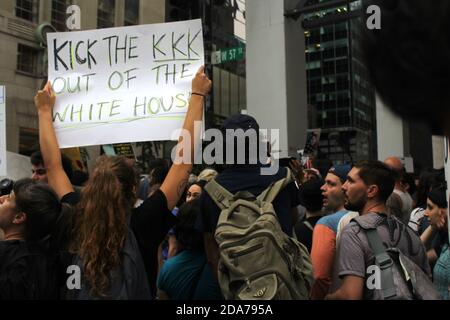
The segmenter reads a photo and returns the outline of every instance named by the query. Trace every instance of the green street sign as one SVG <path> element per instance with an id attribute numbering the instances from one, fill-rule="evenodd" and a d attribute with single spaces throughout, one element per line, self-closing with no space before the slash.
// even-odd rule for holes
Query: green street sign
<path id="1" fill-rule="evenodd" d="M 223 49 L 216 51 L 213 52 L 212 59 L 212 64 L 218 64 L 232 61 L 236 61 L 243 60 L 245 57 L 245 51 L 244 47 L 236 47 L 232 48 L 229 48 Z"/>

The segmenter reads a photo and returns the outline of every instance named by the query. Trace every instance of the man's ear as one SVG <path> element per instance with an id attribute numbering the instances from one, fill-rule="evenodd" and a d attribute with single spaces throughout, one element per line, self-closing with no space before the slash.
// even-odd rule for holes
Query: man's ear
<path id="1" fill-rule="evenodd" d="M 377 185 L 369 185 L 366 191 L 367 197 L 370 199 L 377 197 L 379 193 L 379 189 Z"/>
<path id="2" fill-rule="evenodd" d="M 439 208 L 439 213 L 440 217 L 444 218 L 445 219 L 447 215 L 447 208 Z"/>
<path id="3" fill-rule="evenodd" d="M 13 224 L 15 224 L 17 225 L 25 223 L 25 222 L 27 219 L 27 215 L 25 213 L 21 212 L 20 212 L 16 214 L 13 220 Z"/>

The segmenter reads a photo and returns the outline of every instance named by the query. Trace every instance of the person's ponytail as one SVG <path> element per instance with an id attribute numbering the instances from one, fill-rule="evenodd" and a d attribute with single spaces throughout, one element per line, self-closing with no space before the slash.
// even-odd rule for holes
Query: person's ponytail
<path id="1" fill-rule="evenodd" d="M 64 219 L 62 216 L 63 206 L 52 188 L 46 184 L 40 183 L 28 178 L 17 181 L 14 185 L 13 189 L 15 196 L 16 210 L 26 215 L 24 234 L 25 241 L 30 244 L 36 244 L 48 250 L 52 250 L 56 248 L 60 239 L 56 238 L 55 233 L 60 233 L 58 222 L 65 219 L 69 219 L 69 209 L 64 211 Z"/>

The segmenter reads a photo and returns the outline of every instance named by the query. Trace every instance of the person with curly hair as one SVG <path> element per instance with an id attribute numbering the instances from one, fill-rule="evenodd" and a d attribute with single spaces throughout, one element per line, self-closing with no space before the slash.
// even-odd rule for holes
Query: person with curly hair
<path id="1" fill-rule="evenodd" d="M 158 247 L 175 221 L 171 211 L 178 201 L 186 185 L 192 166 L 192 159 L 186 163 L 183 158 L 184 145 L 181 137 L 175 154 L 183 160 L 174 162 L 160 188 L 149 197 L 138 207 L 134 208 L 139 184 L 138 177 L 134 164 L 124 157 L 100 157 L 79 199 L 62 167 L 61 158 L 52 119 L 52 113 L 56 97 L 51 85 L 47 83 L 46 87 L 35 95 L 35 103 L 39 117 L 39 134 L 41 150 L 46 166 L 49 185 L 54 189 L 63 202 L 73 205 L 77 209 L 72 221 L 72 236 L 69 248 L 76 265 L 81 266 L 82 276 L 81 289 L 75 288 L 69 291 L 67 297 L 75 299 L 149 299 L 155 297 L 156 291 L 157 257 Z M 192 82 L 192 94 L 183 127 L 187 131 L 194 137 L 194 122 L 202 120 L 204 99 L 211 87 L 211 83 L 201 66 Z M 192 151 L 199 137 L 195 137 L 188 146 Z"/>

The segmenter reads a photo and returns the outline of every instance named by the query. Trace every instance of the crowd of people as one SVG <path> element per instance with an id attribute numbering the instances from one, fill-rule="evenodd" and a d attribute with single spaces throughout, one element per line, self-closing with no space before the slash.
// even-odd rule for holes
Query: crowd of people
<path id="1" fill-rule="evenodd" d="M 72 171 L 60 153 L 52 120 L 55 93 L 49 83 L 34 96 L 38 115 L 40 151 L 32 156 L 32 177 L 15 182 L 10 193 L 0 197 L 0 299 L 125 299 L 220 300 L 237 291 L 243 296 L 261 281 L 265 284 L 251 298 L 276 298 L 279 289 L 274 283 L 285 283 L 277 270 L 259 270 L 259 274 L 248 274 L 245 278 L 233 279 L 232 269 L 245 274 L 245 255 L 251 255 L 255 266 L 268 259 L 270 252 L 258 253 L 267 244 L 234 232 L 252 245 L 242 242 L 225 257 L 222 231 L 231 215 L 237 215 L 231 230 L 251 230 L 242 208 L 268 216 L 274 211 L 276 219 L 269 220 L 283 236 L 265 235 L 267 239 L 283 242 L 284 251 L 303 255 L 300 260 L 286 258 L 287 272 L 303 276 L 301 291 L 307 293 L 306 298 L 315 300 L 354 299 L 450 299 L 450 254 L 448 233 L 446 185 L 443 170 L 424 170 L 417 179 L 407 173 L 399 158 L 389 157 L 383 162 L 371 160 L 350 164 L 336 164 L 321 170 L 305 168 L 295 159 L 272 175 L 261 175 L 261 168 L 270 164 L 249 161 L 250 149 L 259 147 L 245 144 L 245 163 L 224 165 L 204 170 L 197 176 L 192 174 L 192 162 L 156 160 L 151 163 L 148 177 L 140 180 L 135 162 L 124 157 L 100 157 L 88 178 L 75 188 L 71 179 Z M 389 27 L 393 22 L 416 23 L 409 15 L 419 15 L 420 1 L 408 1 L 409 11 L 402 10 L 405 0 L 389 4 L 385 1 L 374 1 L 388 13 L 381 32 L 368 35 L 365 47 L 375 85 L 382 96 L 397 112 L 406 116 L 423 116 L 419 109 L 403 111 L 399 98 L 411 90 L 395 84 L 397 78 L 412 74 L 406 63 L 392 66 L 397 56 L 390 60 L 391 69 L 380 67 L 379 59 L 369 48 L 387 55 L 396 53 L 395 45 L 382 51 L 402 29 Z M 194 135 L 194 122 L 202 120 L 204 99 L 211 89 L 211 82 L 201 67 L 192 81 L 192 94 L 183 127 L 193 138 L 186 150 L 181 137 L 177 147 L 176 157 L 183 158 L 183 153 L 193 150 L 200 137 Z M 259 123 L 250 115 L 236 114 L 223 121 L 222 130 L 259 130 Z M 448 110 L 439 106 L 447 100 L 434 104 L 435 112 L 429 119 L 430 124 L 449 135 Z M 402 269 L 413 270 L 414 280 L 406 276 Z M 436 1 L 449 11 L 450 7 L 442 1 Z M 435 90 L 428 83 L 422 90 Z M 415 99 L 404 107 L 415 107 Z M 265 227 L 258 222 L 262 234 Z M 289 288 L 292 297 L 296 289 Z M 420 90 L 414 89 L 415 98 Z"/>

